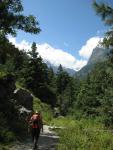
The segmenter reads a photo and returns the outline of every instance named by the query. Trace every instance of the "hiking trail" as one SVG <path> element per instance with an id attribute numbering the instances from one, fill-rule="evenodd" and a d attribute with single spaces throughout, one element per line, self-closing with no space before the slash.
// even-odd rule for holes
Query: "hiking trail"
<path id="1" fill-rule="evenodd" d="M 45 125 L 44 125 L 44 129 L 43 133 L 40 134 L 39 143 L 38 141 L 38 146 L 37 150 L 55 150 L 55 148 L 58 142 L 59 137 L 58 137 L 54 131 L 50 131 L 49 128 L 49 126 Z M 9 150 L 32 150 L 33 148 L 33 146 L 32 139 L 28 139 L 22 143 L 18 142 L 12 146 Z"/>

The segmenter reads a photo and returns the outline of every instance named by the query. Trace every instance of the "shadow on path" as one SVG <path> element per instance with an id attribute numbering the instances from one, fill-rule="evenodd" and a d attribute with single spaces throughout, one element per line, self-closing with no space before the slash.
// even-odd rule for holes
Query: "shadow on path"
<path id="1" fill-rule="evenodd" d="M 41 150 L 55 150 L 55 148 L 58 142 L 58 138 L 59 140 L 58 136 L 54 135 L 50 133 L 46 134 L 43 134 L 41 135 L 38 143 L 39 143 L 39 145 L 38 149 Z"/>
<path id="2" fill-rule="evenodd" d="M 48 126 L 45 126 L 45 132 L 43 133 L 41 133 L 38 143 L 38 147 L 37 150 L 56 150 L 56 147 L 58 143 L 59 137 L 52 131 L 50 131 Z M 16 143 L 10 148 L 8 149 L 11 150 L 32 150 L 33 148 L 33 144 L 30 138 L 25 141 L 21 143 L 20 142 Z"/>

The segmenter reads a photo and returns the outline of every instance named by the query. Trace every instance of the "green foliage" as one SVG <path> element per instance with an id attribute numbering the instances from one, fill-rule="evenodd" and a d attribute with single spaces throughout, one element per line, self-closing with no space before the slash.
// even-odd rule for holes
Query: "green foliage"
<path id="1" fill-rule="evenodd" d="M 0 136 L 1 142 L 11 142 L 15 141 L 16 137 L 13 132 L 9 131 L 5 129 L 2 129 L 0 132 Z"/>
<path id="2" fill-rule="evenodd" d="M 0 128 L 0 141 L 3 142 L 7 141 L 6 138 L 7 138 L 6 135 L 8 131 L 9 133 L 8 129 L 7 124 L 7 119 L 3 117 L 2 113 L 0 113 L 0 123 L 1 121 Z"/>
<path id="3" fill-rule="evenodd" d="M 111 28 L 108 32 L 107 32 L 103 41 L 103 44 L 107 47 L 113 46 L 113 8 L 107 4 L 103 3 L 100 3 L 100 4 L 95 1 L 94 0 L 94 5 L 93 3 L 94 8 L 99 16 L 100 16 L 105 23 L 106 24 L 112 27 Z"/>
<path id="4" fill-rule="evenodd" d="M 61 116 L 57 118 L 55 118 L 51 121 L 51 125 L 59 127 L 67 127 L 68 125 L 72 125 L 76 122 L 71 118 L 73 117 L 65 117 Z"/>
<path id="5" fill-rule="evenodd" d="M 41 104 L 42 104 L 39 98 L 34 97 L 33 102 L 33 110 L 35 111 L 36 110 L 41 111 Z"/>
<path id="6" fill-rule="evenodd" d="M 3 114 L 0 110 L 0 123 L 1 121 L 0 128 L 0 142 L 11 142 L 16 140 L 16 137 L 13 131 L 11 131 L 9 126 L 8 123 L 8 119 L 6 116 L 5 118 Z"/>
<path id="7" fill-rule="evenodd" d="M 97 96 L 97 89 L 94 84 L 95 83 L 91 83 L 91 81 L 86 81 L 88 80 L 90 79 L 88 79 L 83 83 L 82 84 L 82 85 L 77 97 L 77 101 L 76 103 L 78 108 L 79 110 L 79 108 L 83 110 L 86 116 L 89 115 L 97 115 L 96 109 L 99 105 L 100 107 L 100 102 L 98 100 L 96 96 Z"/>
<path id="8" fill-rule="evenodd" d="M 109 6 L 109 5 L 102 2 L 99 4 L 98 4 L 95 0 L 93 4 L 95 11 L 96 9 L 97 14 L 104 20 L 106 24 L 111 25 L 113 24 L 113 8 Z"/>
<path id="9" fill-rule="evenodd" d="M 0 65 L 0 78 L 4 78 L 2 77 L 6 76 L 6 73 L 3 65 Z"/>
<path id="10" fill-rule="evenodd" d="M 25 117 L 23 121 L 19 116 L 18 108 L 13 98 L 13 97 L 15 86 L 14 76 L 10 74 L 1 78 L 0 79 L 0 92 L 1 90 L 0 99 L 0 123 L 0 136 L 1 142 L 9 142 L 17 139 L 17 137 L 25 137 L 26 128 L 25 123 Z"/>
<path id="11" fill-rule="evenodd" d="M 104 130 L 104 126 L 112 128 L 113 120 L 113 55 L 113 51 L 112 49 L 109 55 L 109 60 L 103 63 L 98 63 L 92 71 L 88 75 L 84 80 L 78 80 L 78 78 L 70 77 L 68 73 L 64 71 L 62 65 L 59 66 L 57 74 L 53 72 L 52 68 L 48 68 L 39 55 L 37 51 L 36 43 L 34 41 L 30 50 L 27 54 L 24 50 L 20 51 L 11 44 L 6 37 L 7 34 L 15 35 L 17 28 L 31 33 L 39 33 L 40 31 L 38 24 L 33 16 L 26 16 L 22 15 L 23 8 L 20 0 L 11 0 L 9 1 L 5 0 L 0 2 L 0 11 L 3 13 L 0 13 L 0 53 L 0 86 L 2 94 L 0 98 L 0 141 L 9 141 L 14 140 L 17 135 L 20 136 L 25 134 L 26 125 L 24 121 L 19 119 L 19 115 L 12 95 L 15 87 L 11 90 L 12 82 L 8 83 L 1 80 L 9 73 L 15 76 L 15 80 L 17 80 L 17 87 L 23 86 L 28 90 L 35 95 L 34 97 L 33 106 L 34 110 L 37 110 L 42 112 L 43 119 L 46 124 L 52 123 L 50 124 L 66 127 L 60 134 L 61 138 L 60 143 L 58 146 L 58 149 L 68 149 L 79 149 L 83 150 L 88 149 L 94 150 L 103 149 L 112 149 L 113 141 L 111 133 L 105 132 L 99 130 Z M 113 10 L 111 7 L 104 4 L 100 5 L 95 2 L 94 5 L 98 13 L 108 25 L 113 26 Z M 108 31 L 104 40 L 104 45 L 108 47 L 113 46 L 113 33 L 112 28 L 109 32 Z M 60 117 L 56 119 L 53 119 L 53 109 L 56 105 L 59 111 L 60 111 L 60 115 L 66 116 L 67 115 L 71 115 L 80 121 L 75 121 L 69 118 Z M 96 118 L 98 116 L 99 121 L 105 125 L 98 124 L 98 123 L 93 121 L 92 118 Z M 81 120 L 81 118 L 88 118 L 92 119 L 92 120 Z M 2 83 L 5 90 L 2 89 Z"/>
<path id="12" fill-rule="evenodd" d="M 92 117 L 101 116 L 102 118 L 101 122 L 102 121 L 106 126 L 109 126 L 113 124 L 112 116 L 113 104 L 113 93 L 112 91 L 113 81 L 112 66 L 110 66 L 109 60 L 108 62 L 97 64 L 94 69 L 87 77 L 84 81 L 81 82 L 80 88 L 78 92 L 77 99 L 74 104 L 73 110 L 74 109 L 76 110 L 71 112 L 75 113 L 76 117 L 76 118 L 83 117 Z"/>
<path id="13" fill-rule="evenodd" d="M 58 69 L 57 78 L 57 90 L 60 95 L 65 89 L 69 81 L 69 77 L 70 78 L 67 72 L 63 71 L 61 64 Z"/>
<path id="14" fill-rule="evenodd" d="M 32 51 L 29 51 L 28 54 L 30 54 L 30 55 L 33 60 L 37 59 L 38 55 L 36 44 L 37 43 L 33 42 L 31 47 Z"/>
<path id="15" fill-rule="evenodd" d="M 36 110 L 41 112 L 42 113 L 43 121 L 45 124 L 49 124 L 53 118 L 53 113 L 51 108 L 50 105 L 45 104 L 47 103 L 42 103 L 38 98 L 34 97 L 33 104 L 33 110 L 36 111 Z"/>
<path id="16" fill-rule="evenodd" d="M 68 119 L 64 122 L 65 126 L 66 127 L 59 132 L 60 137 L 60 141 L 57 148 L 59 150 L 66 150 L 70 149 L 73 150 L 77 149 L 82 150 L 84 149 L 85 150 L 89 149 L 94 150 L 102 150 L 106 149 L 108 150 L 112 149 L 113 145 L 113 140 L 112 133 L 110 133 L 99 123 L 93 120 L 88 120 L 72 121 Z M 67 121 L 67 125 L 66 123 Z"/>
<path id="17" fill-rule="evenodd" d="M 31 15 L 27 16 L 22 15 L 23 7 L 20 0 L 4 0 L 0 2 L 0 30 L 2 34 L 3 32 L 6 36 L 6 34 L 10 34 L 14 35 L 16 34 L 16 30 L 18 29 L 25 30 L 23 31 L 33 33 L 37 34 L 36 33 L 40 32 L 40 29 L 41 28 L 37 27 L 39 23 L 37 22 L 35 17 Z"/>
<path id="18" fill-rule="evenodd" d="M 59 106 L 61 115 L 66 115 L 68 113 L 69 107 L 71 107 L 75 98 L 76 88 L 75 83 L 73 78 L 69 76 L 69 74 L 67 72 L 63 71 L 62 65 L 60 65 L 58 69 L 57 75 L 56 78 L 57 95 L 57 105 Z"/>
<path id="19" fill-rule="evenodd" d="M 23 31 L 36 34 L 40 32 L 40 28 L 38 27 L 39 23 L 37 22 L 35 17 L 31 15 L 29 16 L 25 16 L 22 14 L 23 8 L 22 3 L 21 5 L 21 0 L 4 0 L 0 1 L 0 93 L 1 91 L 0 98 L 0 141 L 3 142 L 9 142 L 14 140 L 19 136 L 23 137 L 24 136 L 26 131 L 26 127 L 25 120 L 20 119 L 19 115 L 18 108 L 14 99 L 14 93 L 13 93 L 16 87 L 15 86 L 15 81 L 18 77 L 18 79 L 22 78 L 22 81 L 24 81 L 23 77 L 21 76 L 22 74 L 23 65 L 28 61 L 28 56 L 24 51 L 20 51 L 12 44 L 11 44 L 7 38 L 7 34 L 16 35 L 17 29 L 23 30 Z"/>
<path id="20" fill-rule="evenodd" d="M 5 64 L 7 60 L 10 56 L 13 56 L 17 49 L 10 43 L 9 42 L 7 38 L 6 38 L 4 34 L 4 36 L 0 34 L 0 64 Z"/>
<path id="21" fill-rule="evenodd" d="M 53 81 L 50 81 L 50 75 L 49 77 L 50 73 L 49 70 L 47 66 L 43 61 L 41 57 L 39 55 L 36 50 L 37 50 L 36 43 L 33 43 L 31 49 L 28 54 L 30 55 L 27 61 L 25 62 L 21 71 L 21 75 L 20 78 L 22 77 L 25 87 L 31 91 L 32 91 L 33 94 L 41 99 L 42 102 L 45 102 L 52 105 L 53 107 L 56 103 L 56 95 L 55 91 L 51 88 L 49 81 L 51 82 Z"/>
<path id="22" fill-rule="evenodd" d="M 46 81 L 46 77 L 45 79 L 47 66 L 42 62 L 42 59 L 36 51 L 37 47 L 36 49 L 36 45 L 34 42 L 32 45 L 32 50 L 28 53 L 30 56 L 28 60 L 24 66 L 23 68 L 24 72 L 23 72 L 25 83 L 25 85 L 27 88 L 32 90 L 34 94 L 36 94 L 38 89 L 39 89 L 40 84 L 44 84 Z"/>

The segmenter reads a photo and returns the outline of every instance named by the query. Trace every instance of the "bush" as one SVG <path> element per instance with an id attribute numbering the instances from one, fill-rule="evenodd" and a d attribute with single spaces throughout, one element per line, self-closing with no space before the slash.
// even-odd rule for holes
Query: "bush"
<path id="1" fill-rule="evenodd" d="M 0 132 L 0 141 L 3 142 L 11 142 L 15 140 L 16 138 L 13 132 L 12 132 L 7 129 L 2 129 Z"/>
<path id="2" fill-rule="evenodd" d="M 8 122 L 7 118 L 4 117 L 2 112 L 1 114 L 0 112 L 0 142 L 10 142 L 15 140 L 16 139 L 14 133 L 9 130 Z"/>

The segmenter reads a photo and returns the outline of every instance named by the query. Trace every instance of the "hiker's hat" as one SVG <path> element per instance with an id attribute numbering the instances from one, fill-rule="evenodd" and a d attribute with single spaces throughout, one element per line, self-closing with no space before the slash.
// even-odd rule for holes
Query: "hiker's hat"
<path id="1" fill-rule="evenodd" d="M 36 109 L 35 113 L 38 114 L 38 111 Z"/>

